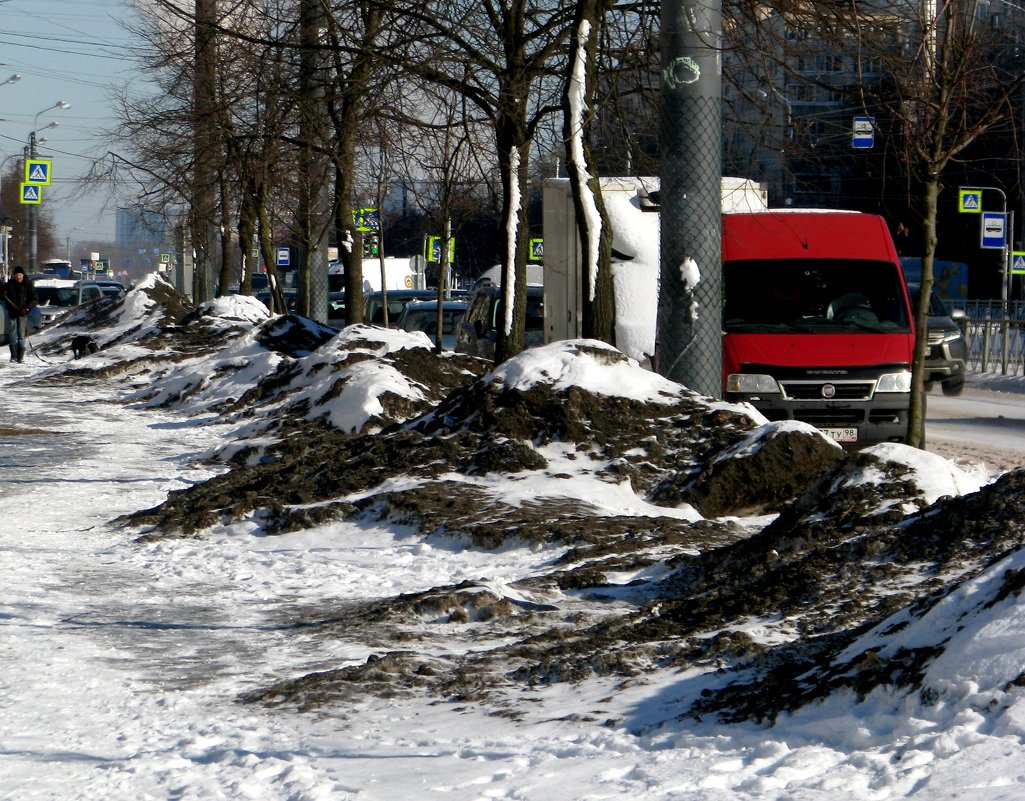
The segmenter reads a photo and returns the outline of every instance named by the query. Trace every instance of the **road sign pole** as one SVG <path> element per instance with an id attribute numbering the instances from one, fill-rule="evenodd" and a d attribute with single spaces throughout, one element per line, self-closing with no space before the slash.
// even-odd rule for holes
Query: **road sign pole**
<path id="1" fill-rule="evenodd" d="M 1010 227 L 1007 223 L 1008 218 L 1007 209 L 1007 198 L 1003 190 L 997 187 L 983 186 L 960 187 L 962 194 L 966 190 L 972 190 L 981 192 L 986 190 L 998 192 L 1002 199 L 1002 212 L 1005 220 L 1004 243 L 1002 253 L 1003 257 L 1002 262 L 1001 297 L 1003 317 L 1006 321 L 1009 313 L 1008 304 L 1008 289 L 1011 252 L 1008 242 Z"/>

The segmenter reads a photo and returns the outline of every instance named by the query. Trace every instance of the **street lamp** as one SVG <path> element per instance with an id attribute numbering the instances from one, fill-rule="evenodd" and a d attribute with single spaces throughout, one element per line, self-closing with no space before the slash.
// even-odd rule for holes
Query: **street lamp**
<path id="1" fill-rule="evenodd" d="M 38 219 L 37 204 L 29 204 L 28 208 L 29 260 L 29 273 L 35 273 L 37 265 L 37 253 L 38 239 L 37 235 Z M 34 119 L 33 128 L 29 135 L 29 157 L 33 159 L 36 155 L 37 140 L 36 135 L 39 129 L 39 117 L 46 112 L 53 110 L 62 110 L 70 108 L 71 103 L 61 100 L 37 113 Z M 57 122 L 53 122 L 43 128 L 57 127 Z"/>
<path id="2" fill-rule="evenodd" d="M 9 262 L 10 258 L 10 237 L 11 229 L 6 224 L 6 218 L 0 218 L 4 220 L 0 225 L 0 264 L 2 264 L 2 273 L 1 277 L 5 278 L 9 274 L 10 268 Z M 20 154 L 12 154 L 3 158 L 0 162 L 0 199 L 2 195 L 3 176 L 8 162 L 14 159 L 22 158 Z"/>
<path id="3" fill-rule="evenodd" d="M 13 84 L 20 80 L 22 76 L 18 73 L 13 74 L 0 84 L 1 85 Z"/>
<path id="4" fill-rule="evenodd" d="M 74 232 L 86 230 L 82 227 L 74 227 L 68 235 L 66 235 L 66 257 L 68 262 L 71 262 L 71 243 L 73 240 L 73 236 Z"/>

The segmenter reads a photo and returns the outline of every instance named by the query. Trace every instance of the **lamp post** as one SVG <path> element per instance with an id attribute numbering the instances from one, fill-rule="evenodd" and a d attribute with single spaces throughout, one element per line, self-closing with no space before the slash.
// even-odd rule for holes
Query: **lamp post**
<path id="1" fill-rule="evenodd" d="M 1 85 L 13 84 L 20 80 L 22 76 L 18 73 L 13 74 L 0 84 Z"/>
<path id="2" fill-rule="evenodd" d="M 6 225 L 6 217 L 0 227 L 0 263 L 2 263 L 3 275 L 4 279 L 9 274 L 10 268 L 9 262 L 10 258 L 10 235 L 11 231 L 10 227 Z M 2 202 L 2 191 L 4 171 L 9 161 L 23 157 L 18 153 L 5 156 L 0 163 L 0 202 Z"/>
<path id="3" fill-rule="evenodd" d="M 30 204 L 28 208 L 29 246 L 29 274 L 36 272 L 37 264 L 37 240 L 38 216 L 36 204 Z M 37 142 L 36 135 L 39 129 L 38 122 L 41 115 L 52 110 L 63 110 L 69 108 L 71 104 L 62 100 L 55 104 L 40 111 L 35 116 L 32 130 L 29 135 L 29 158 L 35 158 Z M 56 127 L 57 122 L 49 123 L 45 128 Z"/>
<path id="4" fill-rule="evenodd" d="M 71 232 L 66 237 L 66 257 L 68 262 L 71 262 L 71 243 L 73 240 L 73 236 L 74 232 L 85 230 L 83 227 L 75 227 L 71 229 Z"/>

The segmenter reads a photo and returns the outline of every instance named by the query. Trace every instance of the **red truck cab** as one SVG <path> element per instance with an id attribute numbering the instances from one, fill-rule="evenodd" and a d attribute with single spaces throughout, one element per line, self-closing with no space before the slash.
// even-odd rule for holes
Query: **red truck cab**
<path id="1" fill-rule="evenodd" d="M 728 400 L 749 402 L 769 420 L 799 420 L 813 425 L 840 443 L 905 441 L 910 400 L 914 331 L 909 297 L 896 249 L 884 220 L 876 215 L 802 209 L 723 214 L 722 240 L 724 301 L 723 318 L 723 391 Z"/>

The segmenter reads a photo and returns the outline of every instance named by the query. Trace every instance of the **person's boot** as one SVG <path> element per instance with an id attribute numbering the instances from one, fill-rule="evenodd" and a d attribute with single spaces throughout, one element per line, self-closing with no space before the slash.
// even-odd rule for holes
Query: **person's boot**
<path id="1" fill-rule="evenodd" d="M 25 345 L 19 345 L 17 351 L 17 363 L 23 363 L 24 359 L 25 349 Z"/>
<path id="2" fill-rule="evenodd" d="M 17 361 L 17 347 L 15 344 L 11 343 L 9 347 L 11 355 L 11 361 L 13 362 Z"/>

